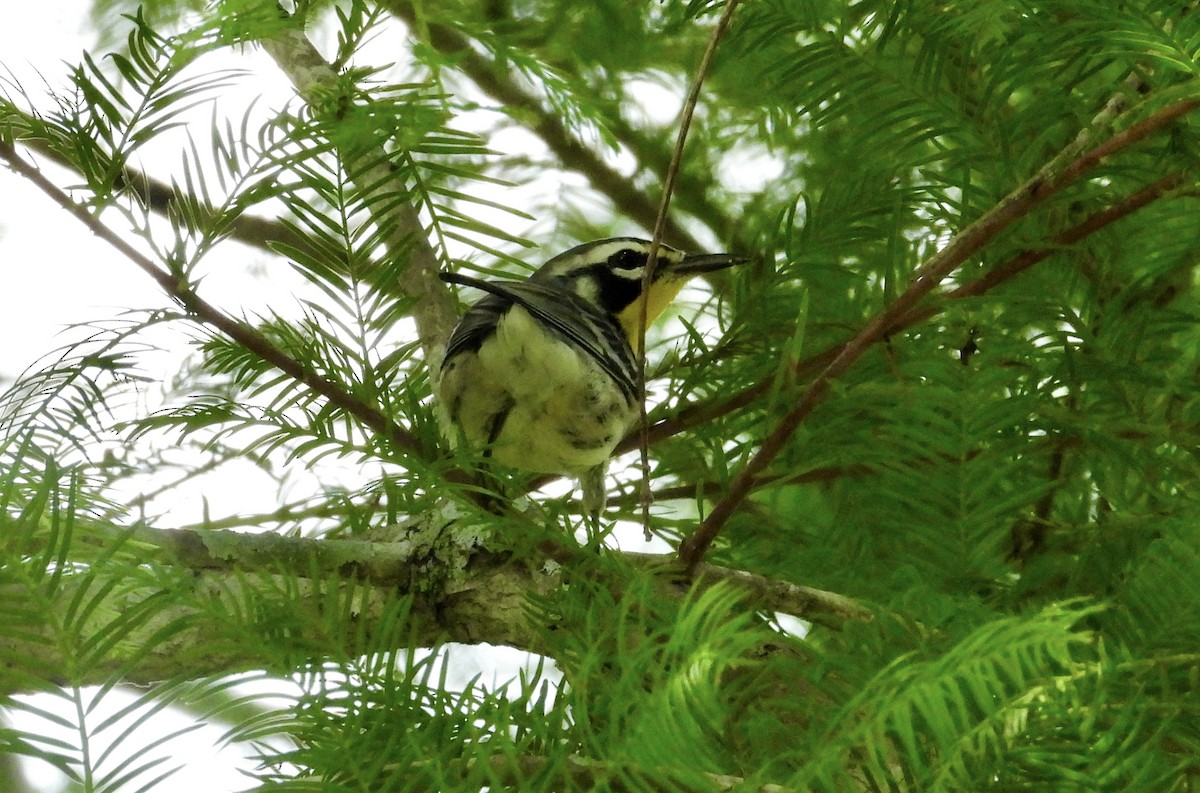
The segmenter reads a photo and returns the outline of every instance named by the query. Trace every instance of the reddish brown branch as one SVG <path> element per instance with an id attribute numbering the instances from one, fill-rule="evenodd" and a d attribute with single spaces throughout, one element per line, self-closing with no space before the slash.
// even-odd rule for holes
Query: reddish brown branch
<path id="1" fill-rule="evenodd" d="M 1057 178 L 1035 186 L 1035 190 L 1049 190 L 1046 194 L 1037 196 L 1043 198 L 1076 179 L 1085 172 L 1099 164 L 1101 160 L 1116 153 L 1141 140 L 1175 120 L 1195 110 L 1200 107 L 1200 99 L 1185 99 L 1168 106 L 1146 118 L 1115 134 L 1078 158 L 1060 172 Z"/>
<path id="2" fill-rule="evenodd" d="M 1063 246 L 1073 244 L 1144 207 L 1179 186 L 1185 177 L 1178 173 L 1168 176 L 1126 197 L 1049 240 L 1046 246 L 1022 252 L 1012 259 L 993 268 L 980 278 L 941 295 L 937 304 L 921 307 L 906 314 L 888 330 L 888 334 L 896 333 L 945 310 L 947 301 L 980 296 L 1049 257 Z M 772 388 L 774 377 L 761 381 L 722 401 L 693 404 L 651 426 L 649 432 L 651 444 L 747 407 Z M 846 347 L 846 341 L 831 346 L 794 364 L 789 372 L 792 377 L 801 380 L 814 375 L 829 364 Z M 636 448 L 639 435 L 631 433 L 616 448 L 617 455 Z"/>
<path id="3" fill-rule="evenodd" d="M 1200 106 L 1200 100 L 1188 99 L 1169 106 L 1085 152 L 1079 152 L 1080 143 L 1073 144 L 1036 175 L 1004 198 L 995 206 L 957 235 L 918 269 L 915 279 L 903 293 L 839 350 L 831 362 L 813 379 L 796 404 L 779 422 L 744 468 L 734 479 L 726 496 L 715 504 L 712 511 L 694 534 L 682 543 L 679 550 L 679 559 L 689 571 L 694 570 L 730 517 L 750 493 L 756 480 L 783 449 L 803 420 L 808 416 L 829 390 L 832 382 L 856 363 L 862 354 L 914 310 L 920 301 L 967 259 L 1030 210 L 1097 165 L 1106 157 L 1120 151 Z"/>
<path id="4" fill-rule="evenodd" d="M 1065 246 L 1077 243 L 1090 235 L 1146 206 L 1182 184 L 1185 178 L 1183 173 L 1173 173 L 1127 196 L 1122 200 L 1090 216 L 1080 223 L 1051 238 L 1047 246 L 1024 251 L 1013 258 L 993 268 L 980 278 L 951 290 L 941 297 L 946 301 L 981 296 L 1000 284 L 1016 276 L 1048 258 Z M 945 309 L 945 304 L 916 308 L 901 318 L 888 332 L 894 333 L 935 315 Z"/>

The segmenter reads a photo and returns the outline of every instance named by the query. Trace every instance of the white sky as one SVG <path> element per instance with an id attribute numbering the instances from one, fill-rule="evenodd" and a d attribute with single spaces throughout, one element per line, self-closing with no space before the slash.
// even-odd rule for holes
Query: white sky
<path id="1" fill-rule="evenodd" d="M 49 203 L 41 193 L 7 169 L 0 169 L 0 284 L 0 340 L 0 377 L 11 379 L 42 354 L 57 346 L 56 335 L 64 325 L 95 317 L 94 306 L 128 306 L 135 300 L 143 302 L 151 297 L 151 290 L 119 274 L 125 267 L 116 255 L 99 248 L 89 233 Z M 86 44 L 78 21 L 85 3 L 71 0 L 42 0 L 30 3 L 11 3 L 5 10 L 6 23 L 0 26 L 0 63 L 17 74 L 27 87 L 37 86 L 37 71 L 52 84 L 61 85 L 66 69 L 63 60 L 76 60 Z"/>

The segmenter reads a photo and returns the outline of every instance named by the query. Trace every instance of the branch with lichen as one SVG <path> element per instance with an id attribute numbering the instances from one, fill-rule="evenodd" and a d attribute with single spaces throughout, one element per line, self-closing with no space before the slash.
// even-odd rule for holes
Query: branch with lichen
<path id="1" fill-rule="evenodd" d="M 160 530 L 91 524 L 75 535 L 71 557 L 88 571 L 62 579 L 50 600 L 39 594 L 45 614 L 28 632 L 0 635 L 0 658 L 13 659 L 0 674 L 0 691 L 26 690 L 34 681 L 81 685 L 103 683 L 116 673 L 127 683 L 144 683 L 175 677 L 231 673 L 278 663 L 278 646 L 244 640 L 247 629 L 275 630 L 269 620 L 285 620 L 298 653 L 295 663 L 332 655 L 355 655 L 381 649 L 375 641 L 398 597 L 408 599 L 404 638 L 414 646 L 433 646 L 446 641 L 500 644 L 546 654 L 541 630 L 529 621 L 529 598 L 558 585 L 555 565 L 538 565 L 484 548 L 481 531 L 458 518 L 432 516 L 422 525 L 411 525 L 390 541 L 301 538 L 227 531 Z M 686 582 L 668 556 L 620 554 L 629 564 L 609 567 L 613 588 L 622 588 L 622 576 L 655 575 L 664 597 L 683 598 L 695 587 L 729 586 L 744 593 L 747 604 L 759 610 L 787 613 L 835 629 L 847 620 L 869 620 L 872 612 L 846 596 L 713 565 L 702 565 L 695 582 Z M 84 679 L 76 679 L 51 626 L 74 625 L 81 637 L 108 636 L 103 658 L 89 665 Z M 114 547 L 135 551 L 139 566 L 153 562 L 163 573 L 131 579 L 126 565 L 107 566 Z M 335 634 L 332 629 L 345 615 L 325 613 L 323 603 L 353 601 L 354 625 Z M 22 584 L 0 586 L 5 602 L 21 603 L 30 595 Z M 75 603 L 85 596 L 90 603 L 87 617 L 78 616 Z M 229 613 L 251 621 L 230 632 Z M 184 586 L 183 596 L 173 597 L 171 586 Z M 146 608 L 144 622 L 133 616 Z M 169 630 L 171 639 L 154 638 Z"/>

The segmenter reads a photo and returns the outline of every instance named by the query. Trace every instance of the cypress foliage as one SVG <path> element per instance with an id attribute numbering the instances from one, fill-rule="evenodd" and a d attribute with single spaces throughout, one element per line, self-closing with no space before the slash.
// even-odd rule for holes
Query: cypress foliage
<path id="1" fill-rule="evenodd" d="M 683 155 L 663 241 L 681 248 L 737 251 L 755 262 L 688 290 L 648 339 L 650 525 L 661 557 L 630 552 L 640 534 L 638 436 L 625 441 L 604 522 L 618 526 L 611 549 L 577 548 L 584 520 L 562 486 L 500 471 L 510 511 L 481 507 L 475 461 L 442 441 L 431 402 L 430 369 L 459 306 L 436 270 L 516 277 L 579 240 L 651 232 L 676 137 L 675 117 L 726 6 L 702 2 L 297 2 L 100 2 L 93 10 L 105 35 L 53 92 L 8 78 L 0 92 L 0 153 L 11 179 L 30 182 L 162 289 L 165 302 L 95 319 L 6 388 L 0 414 L 0 753 L 46 760 L 85 791 L 171 790 L 183 736 L 204 723 L 256 760 L 247 785 L 260 790 L 1186 791 L 1200 769 L 1200 468 L 1196 461 L 1200 356 L 1197 205 L 1200 14 L 1190 2 L 744 1 L 720 35 Z M 280 486 L 272 510 L 240 515 L 206 474 L 247 461 Z M 238 104 L 262 55 L 295 86 L 291 101 Z M 272 287 L 262 302 L 221 300 L 209 286 L 249 262 Z M 199 481 L 204 518 L 187 524 L 170 509 Z M 145 737 L 168 705 L 184 709 L 193 726 Z M 495 644 L 528 651 L 508 677 Z"/>

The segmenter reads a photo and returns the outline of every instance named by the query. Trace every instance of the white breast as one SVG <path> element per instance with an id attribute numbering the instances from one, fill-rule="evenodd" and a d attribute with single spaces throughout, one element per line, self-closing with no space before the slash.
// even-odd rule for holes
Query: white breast
<path id="1" fill-rule="evenodd" d="M 635 407 L 593 359 L 542 328 L 522 307 L 514 306 L 500 319 L 495 333 L 484 342 L 478 353 L 461 353 L 448 363 L 439 382 L 441 394 L 461 394 L 460 400 L 445 406 L 471 445 L 483 447 L 499 413 L 506 411 L 501 431 L 490 449 L 492 458 L 505 465 L 536 472 L 577 474 L 605 462 L 635 419 Z"/>

